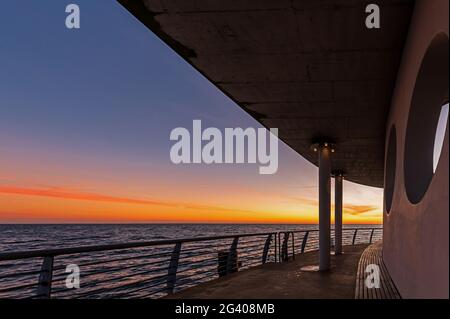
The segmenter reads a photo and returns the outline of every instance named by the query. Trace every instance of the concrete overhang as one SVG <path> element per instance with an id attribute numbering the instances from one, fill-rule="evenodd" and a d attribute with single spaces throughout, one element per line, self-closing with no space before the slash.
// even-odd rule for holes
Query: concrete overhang
<path id="1" fill-rule="evenodd" d="M 378 187 L 383 187 L 385 127 L 398 69 L 414 6 L 414 0 L 379 0 L 370 2 L 361 0 L 191 0 L 117 0 L 130 12 L 242 108 L 266 127 L 279 127 L 279 138 L 309 161 L 317 165 L 317 154 L 310 149 L 311 144 L 319 139 L 329 139 L 338 146 L 332 160 L 332 169 L 344 171 L 347 180 L 366 185 Z M 368 29 L 365 25 L 367 14 L 364 9 L 370 3 L 379 4 L 381 15 L 381 29 Z"/>

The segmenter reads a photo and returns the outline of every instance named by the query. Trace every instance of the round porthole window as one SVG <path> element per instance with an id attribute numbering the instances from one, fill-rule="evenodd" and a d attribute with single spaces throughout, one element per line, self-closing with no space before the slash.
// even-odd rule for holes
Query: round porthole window
<path id="1" fill-rule="evenodd" d="M 409 201 L 414 204 L 419 203 L 425 194 L 432 179 L 438 160 L 436 156 L 442 148 L 443 138 L 441 144 L 437 138 L 437 133 L 443 131 L 439 126 L 443 106 L 448 102 L 449 90 L 449 37 L 445 34 L 441 33 L 434 38 L 427 51 L 424 57 L 417 77 L 408 118 L 406 134 L 404 161 L 405 188 Z M 440 150 L 435 153 L 435 149 Z"/>
<path id="2" fill-rule="evenodd" d="M 385 167 L 385 179 L 384 192 L 385 206 L 387 214 L 389 214 L 391 209 L 392 204 L 395 185 L 396 164 L 397 154 L 396 130 L 394 126 L 393 126 L 390 131 L 389 136 L 387 152 Z"/>

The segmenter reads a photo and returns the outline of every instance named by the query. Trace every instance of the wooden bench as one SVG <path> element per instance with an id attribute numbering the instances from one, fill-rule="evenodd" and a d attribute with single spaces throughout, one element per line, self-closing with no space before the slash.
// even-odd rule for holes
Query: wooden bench
<path id="1" fill-rule="evenodd" d="M 390 276 L 382 258 L 382 242 L 379 241 L 367 247 L 362 254 L 359 261 L 356 282 L 355 299 L 402 299 Z M 365 283 L 365 281 L 369 273 L 366 273 L 366 267 L 371 264 L 378 265 L 380 273 L 380 288 L 368 288 Z"/>

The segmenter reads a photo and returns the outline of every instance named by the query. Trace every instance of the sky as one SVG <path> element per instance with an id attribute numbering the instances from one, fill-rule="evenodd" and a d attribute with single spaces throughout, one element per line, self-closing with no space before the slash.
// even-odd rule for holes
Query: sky
<path id="1" fill-rule="evenodd" d="M 171 130 L 177 127 L 191 128 L 193 120 L 200 119 L 205 127 L 261 127 L 258 123 L 231 101 L 133 17 L 114 0 L 77 0 L 81 13 L 81 29 L 70 30 L 65 27 L 65 8 L 70 2 L 58 0 L 40 1 L 5 1 L 0 15 L 0 223 L 318 223 L 317 192 L 317 168 L 280 141 L 278 173 L 271 175 L 260 175 L 256 164 L 172 164 L 169 154 L 173 143 L 169 138 Z M 344 182 L 344 223 L 382 223 L 382 190 Z"/>

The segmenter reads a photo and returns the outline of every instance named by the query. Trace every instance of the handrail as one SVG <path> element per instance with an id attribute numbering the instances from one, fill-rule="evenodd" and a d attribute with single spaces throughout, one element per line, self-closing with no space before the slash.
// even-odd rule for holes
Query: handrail
<path id="1" fill-rule="evenodd" d="M 129 295 L 138 292 L 145 292 L 145 296 L 163 296 L 188 287 L 247 268 L 271 262 L 286 262 L 295 259 L 295 255 L 318 249 L 318 229 L 297 230 L 238 234 L 171 239 L 62 248 L 0 253 L 0 261 L 13 261 L 0 274 L 0 283 L 7 283 L 0 286 L 0 298 L 15 296 L 25 289 L 24 295 L 34 298 L 51 298 L 53 293 L 58 297 L 67 297 L 71 292 L 59 284 L 63 278 L 68 258 L 83 267 L 84 289 L 76 295 L 69 295 L 77 298 L 103 296 L 116 296 Z M 343 244 L 369 243 L 380 238 L 379 232 L 374 233 L 382 228 L 366 227 L 362 228 L 344 228 Z M 92 260 L 92 256 L 84 253 L 115 251 L 116 257 L 109 254 L 95 255 L 97 259 Z M 36 266 L 31 258 L 42 258 L 40 270 L 32 271 Z M 140 250 L 134 251 L 129 248 L 147 248 L 154 247 L 150 250 Z M 19 271 L 15 268 L 19 263 L 25 264 Z M 38 274 L 37 282 L 31 275 Z M 137 280 L 132 279 L 133 274 L 138 275 Z M 132 282 L 125 280 L 131 276 Z M 109 277 L 102 277 L 105 273 Z M 117 285 L 108 285 L 113 282 Z M 11 281 L 14 277 L 18 280 Z M 62 255 L 62 259 L 56 258 Z"/>
<path id="2" fill-rule="evenodd" d="M 268 232 L 264 233 L 258 233 L 236 234 L 230 235 L 198 237 L 175 239 L 161 240 L 138 242 L 102 245 L 98 245 L 75 247 L 52 249 L 37 250 L 13 252 L 4 253 L 0 253 L 0 261 L 42 257 L 51 256 L 66 255 L 90 252 L 105 251 L 122 249 L 147 247 L 168 245 L 180 243 L 187 243 L 225 239 L 240 237 L 249 237 L 276 234 L 275 232 Z"/>
<path id="3" fill-rule="evenodd" d="M 295 259 L 296 254 L 300 254 L 308 251 L 317 250 L 318 248 L 318 229 L 304 229 L 302 230 L 295 230 L 278 232 L 278 236 L 279 248 L 278 257 L 280 261 L 287 261 Z M 362 241 L 365 243 L 372 243 L 375 236 L 375 231 L 382 231 L 382 227 L 351 227 L 342 229 L 343 235 L 343 244 L 355 245 L 358 240 L 361 241 L 360 237 L 366 235 L 367 239 Z M 334 236 L 332 236 L 332 246 L 334 246 Z M 330 233 L 334 234 L 334 228 L 332 228 Z M 280 236 L 284 235 L 283 241 Z M 289 246 L 289 241 L 292 244 Z"/>

